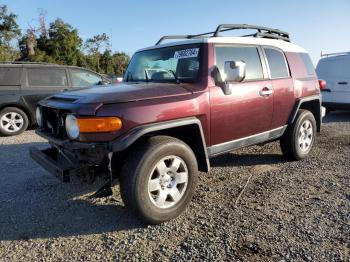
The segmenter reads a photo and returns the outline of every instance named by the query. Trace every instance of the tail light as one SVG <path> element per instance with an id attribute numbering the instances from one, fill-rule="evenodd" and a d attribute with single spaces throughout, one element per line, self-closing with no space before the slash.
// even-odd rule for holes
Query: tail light
<path id="1" fill-rule="evenodd" d="M 325 80 L 320 79 L 318 82 L 319 82 L 320 91 L 321 90 L 325 90 L 327 88 L 327 84 Z"/>
<path id="2" fill-rule="evenodd" d="M 121 77 L 117 77 L 115 80 L 115 84 L 118 84 L 122 82 L 123 80 L 123 78 Z"/>

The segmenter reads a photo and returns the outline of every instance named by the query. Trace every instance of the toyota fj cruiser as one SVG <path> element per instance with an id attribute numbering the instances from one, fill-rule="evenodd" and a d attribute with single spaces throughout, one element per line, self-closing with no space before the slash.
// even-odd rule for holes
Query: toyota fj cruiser
<path id="1" fill-rule="evenodd" d="M 249 25 L 225 24 L 220 26 L 213 32 L 196 35 L 164 36 L 154 46 L 137 51 L 133 56 L 124 77 L 124 83 L 114 87 L 90 88 L 58 94 L 40 102 L 37 110 L 38 134 L 49 141 L 50 147 L 43 150 L 30 148 L 31 157 L 47 170 L 67 182 L 73 174 L 79 174 L 89 180 L 100 174 L 105 176 L 107 184 L 95 194 L 99 196 L 111 193 L 110 187 L 115 178 L 120 181 L 121 193 L 124 204 L 149 223 L 160 223 L 176 217 L 186 208 L 194 192 L 198 171 L 209 172 L 210 158 L 243 147 L 279 139 L 282 152 L 289 159 L 299 160 L 308 156 L 315 142 L 316 133 L 320 131 L 322 116 L 320 96 L 320 85 L 307 52 L 302 48 L 291 43 L 287 32 L 269 28 Z M 236 29 L 256 30 L 253 34 L 242 37 L 220 37 L 220 32 Z M 166 39 L 186 39 L 178 42 L 160 44 Z"/>

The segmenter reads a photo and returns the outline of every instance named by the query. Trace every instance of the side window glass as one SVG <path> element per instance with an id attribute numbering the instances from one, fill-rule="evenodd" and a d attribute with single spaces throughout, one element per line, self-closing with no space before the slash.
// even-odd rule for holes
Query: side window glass
<path id="1" fill-rule="evenodd" d="M 259 54 L 257 48 L 253 47 L 243 47 L 221 46 L 216 46 L 215 51 L 216 65 L 220 73 L 221 79 L 224 74 L 224 65 L 225 61 L 238 60 L 244 61 L 246 64 L 246 75 L 245 80 L 254 80 L 263 79 L 263 71 L 261 62 Z"/>
<path id="2" fill-rule="evenodd" d="M 54 68 L 27 68 L 28 83 L 30 86 L 47 87 L 63 87 L 67 86 L 67 80 L 66 73 L 64 69 Z"/>
<path id="3" fill-rule="evenodd" d="M 271 78 L 284 78 L 289 77 L 289 73 L 284 55 L 279 51 L 278 50 L 266 48 L 265 51 L 269 66 L 271 75 Z"/>
<path id="4" fill-rule="evenodd" d="M 306 69 L 308 75 L 315 75 L 315 69 L 310 57 L 307 53 L 301 53 L 300 55 L 302 59 Z"/>
<path id="5" fill-rule="evenodd" d="M 77 70 L 73 69 L 75 70 L 71 70 L 71 72 L 73 87 L 87 87 L 95 85 L 102 81 L 102 78 L 98 75 L 92 73 L 88 71 L 81 70 Z"/>
<path id="6" fill-rule="evenodd" d="M 13 86 L 20 85 L 21 81 L 21 70 L 22 69 L 18 68 L 0 67 L 0 86 Z"/>

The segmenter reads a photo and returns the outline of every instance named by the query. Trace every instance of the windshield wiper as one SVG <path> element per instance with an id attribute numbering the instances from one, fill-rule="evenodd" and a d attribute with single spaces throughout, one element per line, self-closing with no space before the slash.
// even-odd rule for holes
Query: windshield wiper
<path id="1" fill-rule="evenodd" d="M 181 81 L 180 80 L 176 74 L 173 70 L 168 70 L 168 72 L 169 72 L 173 75 L 176 82 L 176 83 L 180 84 Z"/>
<path id="2" fill-rule="evenodd" d="M 143 70 L 145 71 L 146 82 L 149 82 L 149 78 L 148 74 L 147 69 Z"/>

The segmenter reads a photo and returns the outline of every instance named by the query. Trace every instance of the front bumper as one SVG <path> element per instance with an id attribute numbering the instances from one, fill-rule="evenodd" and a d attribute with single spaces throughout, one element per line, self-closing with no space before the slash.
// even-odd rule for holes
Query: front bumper
<path id="1" fill-rule="evenodd" d="M 69 163 L 68 161 L 58 161 L 58 151 L 54 148 L 49 148 L 42 150 L 40 150 L 35 147 L 30 147 L 29 150 L 30 155 L 33 160 L 34 160 L 41 166 L 50 173 L 57 177 L 60 180 L 64 182 L 70 182 L 70 177 L 71 173 L 74 169 Z"/>
<path id="2" fill-rule="evenodd" d="M 40 136 L 48 140 L 51 146 L 51 147 L 41 150 L 35 147 L 30 147 L 29 152 L 32 159 L 36 161 L 39 165 L 62 181 L 65 182 L 69 182 L 72 175 L 78 174 L 91 173 L 98 167 L 104 164 L 106 159 L 108 159 L 108 145 L 103 143 L 85 143 L 59 139 L 53 137 L 48 134 L 44 133 L 37 129 L 36 133 Z"/>

